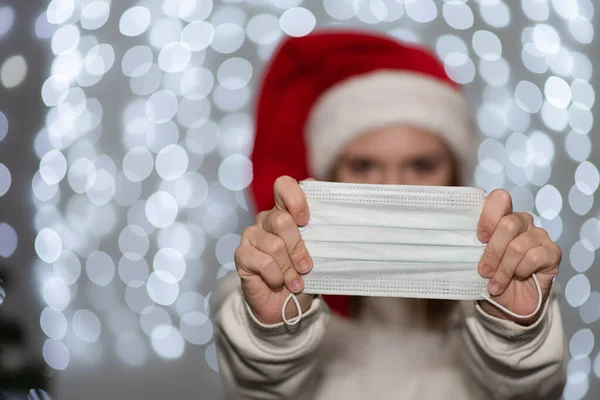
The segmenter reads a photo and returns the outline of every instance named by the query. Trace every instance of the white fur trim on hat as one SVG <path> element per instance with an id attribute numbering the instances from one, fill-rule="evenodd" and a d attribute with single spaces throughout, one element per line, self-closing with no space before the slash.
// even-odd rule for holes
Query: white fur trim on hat
<path id="1" fill-rule="evenodd" d="M 333 165 L 345 145 L 362 134 L 371 130 L 396 125 L 408 125 L 424 129 L 443 138 L 456 155 L 460 163 L 462 184 L 468 184 L 471 180 L 476 157 L 476 135 L 471 112 L 465 96 L 461 92 L 442 80 L 419 73 L 391 70 L 381 70 L 347 79 L 333 86 L 321 95 L 311 110 L 306 128 L 310 172 L 316 179 L 327 179 Z"/>

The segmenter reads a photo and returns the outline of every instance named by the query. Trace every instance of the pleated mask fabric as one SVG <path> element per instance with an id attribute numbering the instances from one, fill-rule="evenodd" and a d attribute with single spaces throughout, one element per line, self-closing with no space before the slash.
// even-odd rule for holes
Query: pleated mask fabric
<path id="1" fill-rule="evenodd" d="M 477 226 L 487 195 L 483 189 L 470 187 L 451 187 L 355 184 L 312 181 L 302 181 L 300 185 L 306 196 L 310 212 L 310 219 L 307 225 L 299 228 L 307 249 L 313 260 L 313 269 L 303 276 L 304 293 L 462 300 L 487 300 L 512 315 L 523 318 L 530 317 L 516 315 L 491 299 L 487 287 L 489 280 L 479 276 L 478 265 L 486 246 L 477 239 Z M 292 298 L 300 308 L 294 295 L 290 294 L 282 310 L 284 321 L 289 324 L 298 323 L 301 315 L 294 321 L 286 320 L 284 310 Z M 537 279 L 534 275 L 540 299 L 535 315 L 541 306 L 541 292 Z"/>

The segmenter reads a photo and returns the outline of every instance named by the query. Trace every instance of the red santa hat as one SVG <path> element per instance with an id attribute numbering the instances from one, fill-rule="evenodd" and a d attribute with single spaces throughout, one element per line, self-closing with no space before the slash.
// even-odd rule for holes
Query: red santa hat
<path id="1" fill-rule="evenodd" d="M 298 180 L 311 177 L 326 181 L 341 150 L 351 141 L 367 131 L 394 125 L 409 125 L 424 129 L 443 138 L 457 158 L 464 185 L 470 183 L 476 156 L 475 130 L 472 115 L 465 97 L 460 88 L 448 76 L 439 60 L 425 49 L 400 43 L 394 39 L 365 33 L 335 31 L 314 33 L 298 38 L 288 38 L 277 50 L 266 70 L 257 100 L 254 149 L 252 154 L 253 176 L 251 187 L 257 212 L 274 207 L 273 183 L 279 176 L 288 175 Z M 349 303 L 347 298 L 336 296 L 325 296 L 331 308 L 343 314 L 347 314 Z"/>

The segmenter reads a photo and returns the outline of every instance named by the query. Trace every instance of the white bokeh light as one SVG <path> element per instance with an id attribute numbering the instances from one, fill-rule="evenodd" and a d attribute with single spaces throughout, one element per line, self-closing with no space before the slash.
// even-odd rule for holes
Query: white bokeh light
<path id="1" fill-rule="evenodd" d="M 46 12 L 48 21 L 53 24 L 62 24 L 66 22 L 72 16 L 75 11 L 75 2 L 71 0 L 63 1 L 57 0 L 53 0 L 49 2 L 48 7 Z"/>
<path id="2" fill-rule="evenodd" d="M 192 100 L 196 100 L 204 98 L 208 96 L 212 90 L 214 85 L 214 80 L 212 72 L 205 68 L 194 68 L 186 71 L 180 82 L 180 93 L 186 98 Z"/>
<path id="3" fill-rule="evenodd" d="M 205 49 L 210 46 L 215 34 L 214 26 L 205 21 L 199 20 L 200 21 L 195 21 L 187 25 L 181 32 L 181 42 L 187 46 L 192 51 L 200 51 Z"/>
<path id="4" fill-rule="evenodd" d="M 149 276 L 147 283 L 147 288 L 148 294 L 153 301 L 161 305 L 169 305 L 175 302 L 179 294 L 179 285 L 177 280 L 171 273 L 164 271 L 155 271 Z"/>
<path id="5" fill-rule="evenodd" d="M 55 55 L 59 55 L 67 53 L 73 50 L 78 46 L 80 39 L 80 30 L 74 25 L 64 25 L 55 31 L 52 37 L 51 46 L 52 50 Z"/>
<path id="6" fill-rule="evenodd" d="M 91 203 L 97 206 L 101 206 L 107 204 L 113 199 L 115 192 L 115 182 L 113 176 L 108 171 L 101 169 L 96 173 L 94 183 L 86 193 Z"/>
<path id="7" fill-rule="evenodd" d="M 186 261 L 182 254 L 177 249 L 163 247 L 155 255 L 153 262 L 154 271 L 164 271 L 170 274 L 178 281 L 182 280 L 186 271 Z"/>
<path id="8" fill-rule="evenodd" d="M 163 228 L 170 226 L 176 219 L 178 212 L 178 206 L 176 201 L 172 195 L 163 191 L 159 191 L 152 194 L 146 203 L 145 208 L 145 213 L 148 220 L 154 227 Z"/>
<path id="9" fill-rule="evenodd" d="M 160 124 L 168 121 L 175 116 L 178 106 L 177 96 L 168 90 L 162 90 L 156 92 L 149 97 L 146 104 L 146 115 L 150 122 Z"/>
<path id="10" fill-rule="evenodd" d="M 139 182 L 144 180 L 149 176 L 153 169 L 154 163 L 154 159 L 151 153 L 147 148 L 139 146 L 131 149 L 125 156 L 123 159 L 123 172 L 128 179 L 134 182 Z"/>
<path id="11" fill-rule="evenodd" d="M 464 40 L 459 37 L 455 35 L 449 34 L 445 34 L 437 38 L 435 48 L 436 52 L 438 56 L 441 60 L 446 60 L 447 57 L 453 53 L 458 53 L 467 56 L 469 51 L 468 47 Z"/>
<path id="12" fill-rule="evenodd" d="M 554 186 L 548 185 L 540 189 L 536 197 L 536 207 L 541 216 L 545 218 L 550 220 L 556 217 L 560 212 L 562 208 L 562 198 L 560 193 Z"/>
<path id="13" fill-rule="evenodd" d="M 460 84 L 467 84 L 473 81 L 475 76 L 476 70 L 474 63 L 466 54 L 454 52 L 448 55 L 444 60 L 444 65 L 447 73 L 451 79 Z"/>
<path id="14" fill-rule="evenodd" d="M 587 110 L 591 109 L 595 101 L 595 93 L 594 89 L 591 84 L 587 81 L 582 79 L 576 79 L 571 83 L 570 90 L 571 88 L 572 99 L 573 103 L 582 109 Z"/>
<path id="15" fill-rule="evenodd" d="M 151 12 L 145 7 L 135 6 L 125 11 L 122 15 L 119 22 L 119 31 L 126 36 L 139 36 L 147 30 L 151 22 Z"/>
<path id="16" fill-rule="evenodd" d="M 144 230 L 140 227 L 135 225 L 128 225 L 120 232 L 118 242 L 119 248 L 124 256 L 129 259 L 135 261 L 142 259 L 147 253 L 149 246 L 149 241 L 148 236 Z"/>
<path id="17" fill-rule="evenodd" d="M 211 343 L 210 345 L 206 347 L 205 354 L 205 359 L 209 367 L 216 372 L 219 373 L 219 370 L 217 358 L 217 351 L 215 343 Z"/>
<path id="18" fill-rule="evenodd" d="M 28 67 L 26 59 L 21 55 L 13 55 L 5 60 L 0 68 L 0 83 L 7 89 L 12 89 L 20 85 L 26 79 Z"/>
<path id="19" fill-rule="evenodd" d="M 569 203 L 572 210 L 576 213 L 580 215 L 586 215 L 591 209 L 594 203 L 594 197 L 595 196 L 583 193 L 577 186 L 578 185 L 573 185 L 569 193 Z"/>
<path id="20" fill-rule="evenodd" d="M 405 10 L 407 14 L 410 18 L 416 22 L 423 23 L 427 23 L 433 21 L 437 17 L 438 13 L 437 7 L 435 2 L 431 0 L 427 0 L 417 1 L 412 0 L 405 2 Z"/>
<path id="21" fill-rule="evenodd" d="M 588 328 L 583 328 L 575 333 L 571 338 L 569 345 L 571 356 L 575 359 L 581 359 L 585 357 L 589 356 L 594 346 L 594 335 L 592 331 Z"/>
<path id="22" fill-rule="evenodd" d="M 160 153 L 166 146 L 177 144 L 179 140 L 180 134 L 178 125 L 172 121 L 168 121 L 161 124 L 150 124 L 148 131 L 146 133 L 146 145 L 149 150 L 155 153 Z"/>
<path id="23" fill-rule="evenodd" d="M 79 278 L 81 274 L 81 262 L 77 255 L 71 251 L 67 250 L 63 250 L 57 260 L 53 264 L 53 270 L 57 277 L 58 277 L 68 285 L 72 285 L 76 283 Z"/>
<path id="24" fill-rule="evenodd" d="M 203 345 L 209 342 L 213 335 L 213 326 L 208 316 L 200 312 L 191 311 L 182 316 L 180 324 L 180 332 L 187 342 L 197 345 Z"/>
<path id="25" fill-rule="evenodd" d="M 241 47 L 245 39 L 245 33 L 242 27 L 233 23 L 225 23 L 215 27 L 214 36 L 210 44 L 213 49 L 219 53 L 228 54 L 235 52 Z"/>
<path id="26" fill-rule="evenodd" d="M 140 325 L 143 331 L 146 335 L 151 336 L 153 331 L 157 326 L 164 325 L 172 326 L 172 320 L 168 312 L 164 308 L 156 306 L 150 306 L 142 310 L 140 317 Z"/>
<path id="27" fill-rule="evenodd" d="M 565 296 L 568 303 L 573 307 L 578 307 L 585 303 L 589 296 L 591 288 L 589 280 L 585 274 L 579 274 L 572 277 L 567 283 L 565 287 Z"/>
<path id="28" fill-rule="evenodd" d="M 220 238 L 216 245 L 215 250 L 216 255 L 218 260 L 220 264 L 226 264 L 234 261 L 234 256 L 235 250 L 240 244 L 241 236 L 237 234 L 230 234 L 224 236 Z"/>
<path id="29" fill-rule="evenodd" d="M 70 362 L 70 354 L 69 350 L 65 344 L 57 340 L 49 339 L 44 342 L 43 348 L 43 355 L 44 359 L 48 365 L 52 368 L 56 370 L 66 370 Z"/>
<path id="30" fill-rule="evenodd" d="M 521 4 L 523 11 L 526 16 L 533 21 L 540 22 L 548 20 L 550 8 L 548 2 L 545 0 L 522 0 Z"/>
<path id="31" fill-rule="evenodd" d="M 502 44 L 500 40 L 497 35 L 492 32 L 484 30 L 480 30 L 473 33 L 472 44 L 473 48 L 480 58 L 491 61 L 496 60 L 502 55 Z"/>
<path id="32" fill-rule="evenodd" d="M 551 105 L 560 108 L 567 108 L 571 100 L 571 90 L 569 84 L 564 80 L 560 78 L 555 76 L 550 76 L 546 82 L 544 88 L 545 95 Z"/>
<path id="33" fill-rule="evenodd" d="M 149 71 L 153 63 L 153 53 L 149 46 L 139 45 L 131 48 L 125 53 L 122 59 L 121 66 L 123 72 L 126 76 L 133 77 L 141 77 Z"/>
<path id="34" fill-rule="evenodd" d="M 83 28 L 89 30 L 95 30 L 101 28 L 107 21 L 109 17 L 110 13 L 110 3 L 106 1 L 102 0 L 96 0 L 88 3 L 82 9 L 80 23 Z"/>
<path id="35" fill-rule="evenodd" d="M 288 35 L 297 37 L 304 36 L 311 32 L 315 28 L 316 20 L 313 14 L 308 9 L 300 7 L 295 7 L 287 10 L 281 15 L 280 24 L 281 29 Z"/>
<path id="36" fill-rule="evenodd" d="M 188 66 L 192 55 L 189 46 L 178 41 L 174 41 L 161 48 L 158 58 L 158 66 L 164 71 L 170 73 L 174 73 L 182 71 Z"/>
<path id="37" fill-rule="evenodd" d="M 515 99 L 521 109 L 529 113 L 538 113 L 542 105 L 542 94 L 539 88 L 533 83 L 529 81 L 521 81 L 516 85 L 515 92 Z"/>
<path id="38" fill-rule="evenodd" d="M 537 49 L 542 53 L 548 55 L 553 55 L 558 53 L 560 49 L 561 43 L 560 35 L 558 33 L 555 28 L 547 24 L 539 24 L 534 27 L 532 40 Z"/>
<path id="39" fill-rule="evenodd" d="M 239 89 L 247 85 L 252 77 L 253 68 L 249 61 L 245 59 L 236 57 L 228 59 L 221 64 L 218 70 L 218 79 L 220 84 L 225 88 L 233 90 Z"/>
<path id="40" fill-rule="evenodd" d="M 65 282 L 56 277 L 52 277 L 45 280 L 42 290 L 42 296 L 46 304 L 50 307 L 60 311 L 66 310 L 71 300 L 71 293 L 69 288 Z"/>
<path id="41" fill-rule="evenodd" d="M 250 183 L 252 179 L 252 165 L 250 160 L 246 157 L 242 155 L 232 155 L 223 160 L 219 168 L 219 180 L 224 186 L 231 190 L 241 190 L 247 187 Z"/>
<path id="42" fill-rule="evenodd" d="M 598 170 L 595 165 L 587 161 L 579 165 L 575 173 L 575 182 L 578 189 L 584 194 L 591 195 L 595 193 L 600 183 L 600 174 Z"/>
<path id="43" fill-rule="evenodd" d="M 170 181 L 176 180 L 182 177 L 185 173 L 188 167 L 188 157 L 184 148 L 176 144 L 172 144 L 165 147 L 159 152 L 156 158 L 156 169 L 159 176 L 163 179 Z"/>
<path id="44" fill-rule="evenodd" d="M 112 46 L 108 44 L 99 44 L 91 49 L 85 57 L 85 69 L 88 74 L 92 76 L 101 76 L 109 71 L 113 66 L 115 58 L 114 50 Z"/>
<path id="45" fill-rule="evenodd" d="M 586 324 L 590 324 L 594 323 L 600 319 L 600 293 L 596 291 L 591 293 L 587 300 L 579 309 L 579 314 L 582 319 Z"/>
<path id="46" fill-rule="evenodd" d="M 166 359 L 176 359 L 182 356 L 185 348 L 185 343 L 179 331 L 171 325 L 159 325 L 152 331 L 151 338 L 152 347 L 157 355 Z"/>
<path id="47" fill-rule="evenodd" d="M 105 286 L 109 284 L 114 277 L 116 269 L 114 262 L 110 256 L 106 253 L 101 251 L 94 251 L 88 258 L 86 262 L 86 273 L 91 282 L 92 282 L 99 286 Z"/>
<path id="48" fill-rule="evenodd" d="M 8 120 L 5 114 L 1 111 L 0 112 L 0 141 L 2 141 L 6 136 L 8 132 L 9 127 Z"/>
<path id="49" fill-rule="evenodd" d="M 46 153 L 40 162 L 39 172 L 43 180 L 50 185 L 56 184 L 62 180 L 66 173 L 67 169 L 67 163 L 63 154 L 57 150 L 51 150 L 50 152 Z"/>
<path id="50" fill-rule="evenodd" d="M 442 8 L 442 14 L 447 23 L 453 28 L 459 30 L 464 30 L 472 27 L 474 20 L 473 14 L 467 2 L 456 0 L 451 0 L 445 2 Z"/>
<path id="51" fill-rule="evenodd" d="M 67 330 L 67 320 L 62 312 L 52 308 L 46 307 L 42 312 L 40 318 L 40 325 L 45 335 L 52 339 L 59 340 L 63 339 L 66 334 Z"/>
<path id="52" fill-rule="evenodd" d="M 9 169 L 4 164 L 0 163 L 0 197 L 6 194 L 9 190 L 11 186 L 12 181 L 12 177 Z"/>
<path id="53" fill-rule="evenodd" d="M 55 231 L 49 228 L 44 228 L 37 234 L 35 241 L 35 249 L 38 256 L 44 261 L 48 263 L 52 263 L 57 260 L 61 253 L 63 244 L 60 235 Z"/>
<path id="54" fill-rule="evenodd" d="M 270 14 L 262 13 L 251 18 L 246 27 L 246 33 L 249 39 L 255 43 L 261 45 L 269 45 L 274 43 L 282 36 L 282 32 L 278 18 L 274 15 Z"/>
<path id="55" fill-rule="evenodd" d="M 15 18 L 15 14 L 13 8 L 8 6 L 0 7 L 0 38 L 6 34 L 10 31 L 14 23 Z"/>
<path id="56" fill-rule="evenodd" d="M 100 336 L 101 332 L 101 324 L 99 318 L 92 312 L 88 310 L 78 310 L 73 314 L 72 323 L 73 329 L 77 337 L 85 342 L 92 343 L 96 342 Z"/>

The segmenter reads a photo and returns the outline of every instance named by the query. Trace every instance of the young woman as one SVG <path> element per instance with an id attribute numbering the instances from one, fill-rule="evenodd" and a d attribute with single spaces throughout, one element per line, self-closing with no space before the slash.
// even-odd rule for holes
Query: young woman
<path id="1" fill-rule="evenodd" d="M 494 300 L 515 314 L 528 315 L 535 310 L 539 294 L 531 276 L 537 275 L 543 294 L 541 311 L 527 320 L 515 319 L 486 301 L 450 301 L 371 297 L 350 298 L 304 294 L 302 275 L 312 270 L 312 260 L 297 229 L 310 221 L 310 210 L 298 180 L 312 176 L 320 180 L 354 183 L 453 186 L 469 184 L 475 163 L 477 138 L 465 97 L 446 74 L 441 63 L 426 50 L 369 34 L 336 31 L 289 39 L 277 51 L 264 78 L 257 104 L 253 192 L 258 211 L 255 224 L 244 231 L 235 259 L 240 280 L 222 288 L 217 316 L 220 370 L 230 396 L 246 399 L 559 399 L 566 377 L 566 351 L 559 308 L 551 289 L 561 258 L 561 251 L 544 230 L 534 226 L 530 214 L 513 212 L 510 194 L 498 189 L 488 195 L 478 225 L 478 239 L 487 245 L 478 267 L 479 275 L 490 279 L 488 289 Z M 300 323 L 292 328 L 282 321 L 282 307 L 290 292 L 296 294 L 304 314 Z M 289 319 L 298 313 L 292 303 L 286 310 Z"/>

